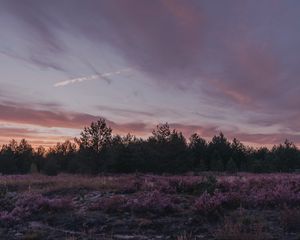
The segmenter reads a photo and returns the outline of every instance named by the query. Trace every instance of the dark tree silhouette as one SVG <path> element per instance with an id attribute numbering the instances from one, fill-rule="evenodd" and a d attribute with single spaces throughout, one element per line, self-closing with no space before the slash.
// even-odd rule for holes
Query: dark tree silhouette
<path id="1" fill-rule="evenodd" d="M 216 153 L 217 152 L 219 156 L 218 157 L 222 162 L 222 166 L 225 166 L 227 162 L 230 158 L 232 153 L 230 142 L 227 139 L 222 132 L 218 135 L 213 137 L 211 142 L 209 143 L 208 150 L 212 161 L 214 161 L 217 159 L 213 159 L 213 157 Z"/>
<path id="2" fill-rule="evenodd" d="M 210 170 L 219 172 L 224 171 L 224 166 L 223 161 L 220 154 L 217 150 L 215 150 L 212 155 L 210 165 Z"/>
<path id="3" fill-rule="evenodd" d="M 263 172 L 289 172 L 300 169 L 300 151 L 293 143 L 286 140 L 283 144 L 275 146 L 270 150 L 263 147 L 256 149 L 244 146 L 239 140 L 234 138 L 231 143 L 222 133 L 213 137 L 211 141 L 207 141 L 197 134 L 192 134 L 188 142 L 181 132 L 171 128 L 168 123 L 158 125 L 152 132 L 152 136 L 146 139 L 141 139 L 129 134 L 123 137 L 118 135 L 112 135 L 112 130 L 106 123 L 105 119 L 101 118 L 99 120 L 84 128 L 79 137 L 72 141 L 66 141 L 46 150 L 42 146 L 34 150 L 26 140 L 22 140 L 18 143 L 14 140 L 3 146 L 0 151 L 0 174 L 22 174 L 27 173 L 36 166 L 37 171 L 52 175 L 61 172 L 97 174 L 102 172 L 123 173 L 138 172 L 165 173 L 181 173 L 189 171 L 226 171 L 232 173 L 238 171 Z"/>
<path id="4" fill-rule="evenodd" d="M 74 161 L 74 167 L 71 171 L 86 173 L 92 173 L 94 174 L 105 170 L 105 161 L 107 158 L 108 151 L 112 144 L 112 130 L 109 126 L 108 127 L 104 118 L 100 118 L 97 122 L 92 122 L 90 126 L 84 128 L 80 135 L 80 139 L 74 139 L 79 146 L 79 151 Z"/>
<path id="5" fill-rule="evenodd" d="M 112 138 L 112 128 L 108 127 L 104 118 L 100 118 L 98 121 L 94 122 L 93 121 L 89 127 L 85 127 L 83 131 L 81 132 L 81 136 L 77 141 L 80 147 L 84 149 L 89 149 L 97 153 L 100 153 L 103 149 L 111 144 Z"/>
<path id="6" fill-rule="evenodd" d="M 13 140 L 7 145 L 2 146 L 0 160 L 0 172 L 5 173 L 26 173 L 30 171 L 30 168 L 33 161 L 33 149 L 29 143 L 24 139 L 22 139 L 19 144 L 14 140 Z"/>
<path id="7" fill-rule="evenodd" d="M 168 142 L 168 139 L 169 141 L 171 135 L 171 131 L 170 127 L 168 123 L 163 124 L 157 125 L 156 129 L 155 129 L 152 131 L 153 139 L 159 142 Z"/>
<path id="8" fill-rule="evenodd" d="M 238 171 L 237 165 L 236 164 L 233 158 L 230 158 L 226 165 L 226 171 L 232 173 L 234 173 Z"/>
<path id="9" fill-rule="evenodd" d="M 198 134 L 194 133 L 196 134 L 192 134 L 189 140 L 189 149 L 192 161 L 193 161 L 193 167 L 201 171 L 204 171 L 208 169 L 208 160 L 207 151 L 208 145 L 205 139 L 201 138 Z"/>
<path id="10" fill-rule="evenodd" d="M 43 165 L 45 161 L 46 154 L 46 150 L 43 146 L 39 146 L 34 153 L 33 160 L 33 162 L 36 166 L 38 172 L 42 172 L 41 171 L 43 167 Z"/>

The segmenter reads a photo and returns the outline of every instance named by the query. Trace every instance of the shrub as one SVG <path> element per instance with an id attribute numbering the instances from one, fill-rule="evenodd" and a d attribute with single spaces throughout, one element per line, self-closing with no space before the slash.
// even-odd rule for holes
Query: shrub
<path id="1" fill-rule="evenodd" d="M 138 193 L 135 197 L 131 199 L 127 202 L 127 206 L 131 211 L 143 213 L 145 212 L 149 212 L 163 214 L 168 213 L 173 211 L 177 208 L 176 207 L 173 203 L 172 198 L 167 195 L 163 194 L 158 191 L 155 191 L 151 192 L 145 192 Z"/>
<path id="2" fill-rule="evenodd" d="M 56 198 L 50 199 L 42 195 L 37 193 L 33 193 L 29 192 L 22 195 L 18 198 L 16 202 L 14 207 L 11 212 L 5 211 L 0 213 L 0 220 L 8 222 L 13 222 L 21 220 L 23 218 L 28 217 L 35 213 L 43 211 L 58 211 L 67 210 L 72 208 L 72 202 L 68 199 L 63 198 L 61 199 Z"/>
<path id="3" fill-rule="evenodd" d="M 91 206 L 89 210 L 102 210 L 106 212 L 132 211 L 138 213 L 143 213 L 147 212 L 165 214 L 173 211 L 176 209 L 172 199 L 168 195 L 161 193 L 158 191 L 153 191 L 149 192 L 139 192 L 131 196 L 115 195 L 108 197 L 102 198 L 96 203 Z"/>
<path id="4" fill-rule="evenodd" d="M 211 194 L 216 191 L 215 190 L 217 186 L 217 181 L 216 177 L 212 176 L 214 175 L 208 175 L 210 176 L 206 176 L 205 178 L 206 179 L 201 182 L 200 181 L 199 188 L 199 192 L 202 193 L 206 192 Z"/>
<path id="5" fill-rule="evenodd" d="M 199 178 L 188 177 L 188 178 L 182 178 L 177 177 L 175 178 L 171 178 L 169 181 L 169 192 L 174 193 L 178 193 L 197 194 L 201 194 L 205 192 L 211 194 L 216 190 L 217 186 L 217 180 L 214 176 L 210 175 L 209 176 L 205 176 L 203 179 L 199 180 Z"/>
<path id="6" fill-rule="evenodd" d="M 193 180 L 195 179 L 185 178 L 181 178 L 177 177 L 169 180 L 169 185 L 170 191 L 168 192 L 175 193 L 180 193 L 191 194 L 195 194 L 199 193 L 200 187 L 201 182 L 197 181 Z"/>
<path id="7" fill-rule="evenodd" d="M 226 200 L 226 198 L 224 194 L 218 193 L 214 195 L 209 194 L 206 192 L 205 192 L 195 201 L 194 205 L 194 209 L 198 212 L 205 215 L 208 215 L 219 212 L 219 210 L 221 210 L 222 205 Z"/>
<path id="8" fill-rule="evenodd" d="M 90 210 L 102 210 L 106 212 L 116 212 L 121 211 L 126 209 L 126 207 L 127 199 L 123 196 L 118 195 L 114 195 L 106 198 L 103 198 L 98 202 L 94 204 L 90 207 Z"/>
<path id="9" fill-rule="evenodd" d="M 272 207 L 285 205 L 287 204 L 292 206 L 293 205 L 297 206 L 300 202 L 300 193 L 294 192 L 296 191 L 290 188 L 292 187 L 286 184 L 278 184 L 275 186 L 271 186 L 266 185 L 259 189 L 254 189 L 255 191 L 250 192 L 251 197 L 248 201 L 249 206 L 250 205 L 257 206 L 265 206 Z"/>

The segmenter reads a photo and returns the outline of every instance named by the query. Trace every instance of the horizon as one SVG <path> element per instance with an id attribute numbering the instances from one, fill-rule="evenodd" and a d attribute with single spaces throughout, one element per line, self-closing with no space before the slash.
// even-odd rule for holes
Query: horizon
<path id="1" fill-rule="evenodd" d="M 167 122 L 174 128 L 182 132 L 187 139 L 194 132 L 207 140 L 221 132 L 230 140 L 236 138 L 246 145 L 258 147 L 278 145 L 287 139 L 300 147 L 300 90 L 298 68 L 300 52 L 299 15 L 297 9 L 300 3 L 295 1 L 244 1 L 230 0 L 225 2 L 164 0 L 160 1 L 133 0 L 115 1 L 72 0 L 60 1 L 56 0 L 44 2 L 31 0 L 26 3 L 15 0 L 0 0 L 0 25 L 1 29 L 0 44 L 0 146 L 7 143 L 12 139 L 26 139 L 34 146 L 42 145 L 48 147 L 78 136 L 81 130 L 100 117 L 104 117 L 114 133 L 124 135 L 128 133 L 146 138 L 157 124 Z"/>
<path id="2" fill-rule="evenodd" d="M 247 148 L 257 150 L 264 148 L 266 148 L 271 151 L 273 147 L 277 147 L 281 145 L 285 144 L 285 142 L 291 143 L 293 145 L 299 150 L 299 146 L 287 139 L 277 144 L 268 144 L 264 145 L 260 144 L 253 144 L 250 142 L 244 142 L 239 139 L 235 137 L 229 138 L 225 135 L 221 131 L 210 137 L 203 137 L 196 132 L 189 132 L 189 135 L 185 134 L 181 131 L 173 127 L 173 125 L 166 122 L 167 123 L 161 123 L 154 126 L 152 130 L 146 134 L 142 136 L 137 136 L 129 132 L 125 134 L 114 133 L 114 128 L 113 130 L 108 124 L 107 126 L 112 129 L 112 135 L 114 137 L 120 136 L 121 137 L 125 137 L 129 135 L 135 138 L 140 139 L 144 141 L 148 141 L 153 136 L 153 132 L 160 126 L 167 124 L 170 128 L 170 130 L 182 134 L 188 146 L 190 143 L 190 138 L 193 134 L 197 134 L 200 137 L 205 140 L 207 144 L 212 143 L 213 138 L 221 136 L 222 133 L 225 138 L 230 144 L 234 142 L 232 141 L 235 139 Z M 36 150 L 40 147 L 44 147 L 46 151 L 48 150 L 56 148 L 58 144 L 62 144 L 68 141 L 77 145 L 76 143 L 76 139 L 80 139 L 81 135 L 85 128 L 91 127 L 89 126 L 84 126 L 80 133 L 76 136 L 72 138 L 62 138 L 58 141 L 49 143 L 45 142 L 48 140 L 43 139 L 37 142 L 33 142 L 24 138 L 17 139 L 13 138 L 7 142 L 0 144 L 0 151 L 1 147 L 8 146 L 14 140 L 17 144 L 24 140 L 34 149 L 32 150 Z M 44 141 L 44 144 L 40 144 L 40 141 Z M 106 121 L 108 120 L 104 119 L 106 123 Z M 100 118 L 99 120 L 104 118 Z M 90 124 L 94 123 L 96 122 L 93 122 Z"/>

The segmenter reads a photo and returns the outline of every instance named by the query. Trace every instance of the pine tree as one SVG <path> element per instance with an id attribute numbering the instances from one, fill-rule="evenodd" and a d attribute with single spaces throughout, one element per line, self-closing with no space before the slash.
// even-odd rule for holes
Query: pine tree
<path id="1" fill-rule="evenodd" d="M 230 158 L 226 165 L 226 171 L 233 173 L 238 171 L 237 165 L 236 164 L 234 160 L 232 159 L 234 158 Z"/>
<path id="2" fill-rule="evenodd" d="M 219 172 L 224 171 L 224 167 L 223 162 L 220 155 L 218 151 L 214 151 L 210 165 L 211 170 L 213 171 L 217 171 Z"/>

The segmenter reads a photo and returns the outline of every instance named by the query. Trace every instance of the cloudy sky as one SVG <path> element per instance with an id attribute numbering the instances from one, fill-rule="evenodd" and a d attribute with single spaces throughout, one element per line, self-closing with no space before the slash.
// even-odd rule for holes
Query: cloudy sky
<path id="1" fill-rule="evenodd" d="M 222 1 L 200 0 L 0 0 L 0 145 L 12 139 L 26 138 L 34 145 L 50 145 L 78 135 L 82 128 L 100 116 L 105 117 L 116 133 L 124 134 L 128 132 L 145 137 L 157 123 L 167 122 L 188 135 L 195 131 L 207 139 L 222 130 L 229 138 L 235 137 L 254 146 L 281 143 L 287 138 L 300 145 L 300 1 L 294 0 L 230 0 Z"/>

